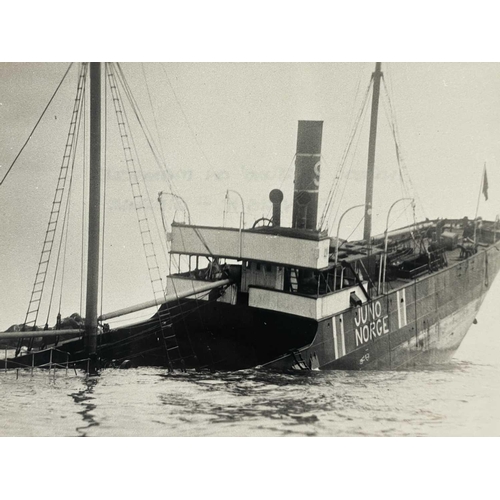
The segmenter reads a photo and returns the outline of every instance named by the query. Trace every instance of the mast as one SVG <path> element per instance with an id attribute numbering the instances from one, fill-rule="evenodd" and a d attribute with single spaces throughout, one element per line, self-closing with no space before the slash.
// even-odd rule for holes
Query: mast
<path id="1" fill-rule="evenodd" d="M 91 361 L 90 366 L 90 372 L 96 372 L 97 350 L 97 317 L 99 274 L 100 206 L 101 149 L 101 63 L 93 61 L 90 65 L 90 143 L 89 214 L 87 276 L 86 309 L 85 324 L 85 347 Z"/>
<path id="2" fill-rule="evenodd" d="M 381 67 L 381 63 L 377 61 L 374 73 L 372 74 L 373 82 L 373 90 L 369 142 L 368 161 L 365 205 L 364 234 L 363 238 L 368 245 L 371 236 L 372 222 L 372 206 L 373 198 L 374 176 L 375 152 L 377 128 L 378 112 L 380 89 L 380 83 L 382 75 Z"/>

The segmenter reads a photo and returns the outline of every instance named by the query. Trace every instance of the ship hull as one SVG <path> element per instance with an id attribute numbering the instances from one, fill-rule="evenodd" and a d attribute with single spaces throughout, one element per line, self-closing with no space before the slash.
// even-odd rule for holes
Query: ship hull
<path id="1" fill-rule="evenodd" d="M 183 299 L 174 304 L 162 306 L 157 314 L 147 321 L 130 327 L 113 330 L 100 335 L 98 349 L 104 366 L 118 366 L 127 360 L 127 366 L 165 366 L 178 369 L 188 368 L 222 370 L 234 370 L 260 366 L 272 370 L 318 369 L 362 370 L 366 369 L 393 370 L 447 361 L 455 353 L 473 322 L 485 296 L 498 271 L 500 264 L 500 251 L 497 244 L 466 259 L 453 263 L 443 270 L 412 281 L 383 296 L 357 307 L 353 307 L 319 321 L 274 311 L 251 307 L 241 300 L 235 305 L 214 300 Z M 85 359 L 83 341 L 79 339 L 60 344 L 57 349 L 69 352 L 71 361 Z M 11 367 L 33 364 L 33 355 L 17 357 Z M 37 357 L 47 363 L 49 352 Z"/>
<path id="2" fill-rule="evenodd" d="M 500 263 L 500 252 L 497 244 L 486 251 L 482 251 L 468 259 L 453 263 L 443 270 L 419 279 L 380 298 L 322 321 L 318 325 L 318 331 L 312 343 L 300 350 L 300 356 L 309 367 L 323 369 L 362 370 L 366 369 L 393 370 L 446 362 L 453 356 L 473 323 L 486 294 L 497 274 Z M 286 355 L 265 365 L 268 368 L 280 370 L 300 367 L 295 360 L 296 356 Z"/>
<path id="3" fill-rule="evenodd" d="M 344 356 L 334 359 L 324 336 L 320 332 L 313 344 L 301 350 L 300 356 L 308 367 L 326 370 L 397 370 L 446 363 L 453 357 L 474 321 L 483 299 L 479 299 L 472 302 L 462 309 L 444 318 L 436 324 L 409 337 L 405 334 L 404 330 L 398 330 L 355 349 Z M 266 365 L 268 369 L 282 370 L 303 368 L 296 363 L 297 354 L 294 356 L 285 356 Z M 322 365 L 320 360 L 326 361 Z"/>

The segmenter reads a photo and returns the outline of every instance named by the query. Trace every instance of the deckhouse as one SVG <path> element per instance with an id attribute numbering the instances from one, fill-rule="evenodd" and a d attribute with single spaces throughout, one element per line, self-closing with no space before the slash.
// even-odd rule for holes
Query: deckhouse
<path id="1" fill-rule="evenodd" d="M 241 303 L 254 307 L 320 320 L 367 300 L 366 282 L 361 281 L 359 270 L 349 265 L 334 262 L 332 242 L 326 231 L 316 230 L 321 143 L 322 122 L 300 121 L 297 144 L 293 218 L 293 228 L 280 227 L 282 193 L 278 190 L 271 191 L 270 199 L 273 204 L 272 225 L 255 227 L 251 229 L 201 226 L 173 223 L 171 238 L 171 253 L 188 256 L 189 271 L 169 275 L 167 285 L 168 292 L 180 293 L 203 286 L 206 281 L 215 281 L 227 277 L 231 278 L 233 284 L 224 290 L 218 291 L 221 295 L 217 300 L 234 304 Z M 215 298 L 212 292 L 203 297 L 199 293 L 192 298 Z M 208 266 L 201 268 L 200 264 L 208 259 Z"/>

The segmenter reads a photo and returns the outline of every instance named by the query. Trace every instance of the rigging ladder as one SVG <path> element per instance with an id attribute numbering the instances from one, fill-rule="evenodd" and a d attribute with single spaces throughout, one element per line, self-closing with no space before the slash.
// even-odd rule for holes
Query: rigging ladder
<path id="1" fill-rule="evenodd" d="M 35 330 L 48 271 L 48 267 L 52 251 L 59 219 L 71 158 L 73 157 L 78 122 L 82 108 L 82 104 L 85 88 L 85 83 L 88 65 L 83 62 L 80 72 L 75 100 L 61 166 L 48 223 L 36 274 L 25 319 L 23 326 L 23 332 L 29 327 Z M 20 339 L 16 350 L 16 356 L 19 354 L 23 339 Z M 30 339 L 28 350 L 31 350 L 33 339 Z"/>
<path id="2" fill-rule="evenodd" d="M 125 113 L 121 103 L 120 95 L 112 65 L 107 63 L 107 73 L 111 91 L 113 103 L 117 120 L 128 173 L 142 241 L 147 263 L 148 271 L 155 301 L 159 304 L 165 295 L 153 241 L 146 210 L 132 151 L 129 128 Z M 161 339 L 169 367 L 171 368 L 173 350 L 177 351 L 181 360 L 180 349 L 175 333 L 169 331 L 172 327 L 171 315 L 168 309 L 160 316 L 158 312 Z"/>

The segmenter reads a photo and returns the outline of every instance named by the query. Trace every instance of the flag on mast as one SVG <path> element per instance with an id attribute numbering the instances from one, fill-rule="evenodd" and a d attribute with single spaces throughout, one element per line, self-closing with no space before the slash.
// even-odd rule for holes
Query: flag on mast
<path id="1" fill-rule="evenodd" d="M 488 199 L 488 181 L 487 177 L 486 164 L 484 167 L 483 186 L 482 193 L 484 194 L 486 202 Z"/>

